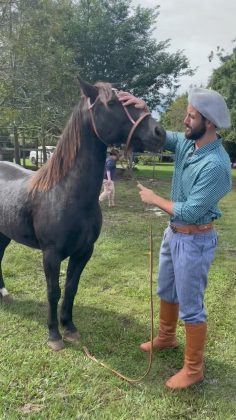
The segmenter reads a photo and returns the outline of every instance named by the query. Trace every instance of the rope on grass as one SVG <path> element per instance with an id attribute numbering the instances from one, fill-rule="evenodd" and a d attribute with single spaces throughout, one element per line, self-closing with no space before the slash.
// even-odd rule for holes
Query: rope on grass
<path id="1" fill-rule="evenodd" d="M 154 312 L 153 307 L 153 293 L 152 289 L 153 273 L 153 241 L 152 226 L 150 222 L 150 249 L 149 256 L 150 254 L 149 263 L 149 271 L 150 293 L 150 320 L 151 326 L 150 324 L 151 345 L 151 349 L 149 353 L 149 361 L 148 366 L 144 374 L 137 378 L 131 378 L 124 375 L 118 371 L 110 367 L 106 364 L 98 360 L 91 354 L 86 346 L 83 347 L 84 352 L 89 359 L 95 362 L 104 368 L 113 373 L 120 378 L 126 381 L 131 384 L 135 384 L 140 382 L 148 375 L 150 371 L 152 366 L 153 356 L 153 328 L 154 320 L 153 322 L 154 315 L 153 317 Z"/>

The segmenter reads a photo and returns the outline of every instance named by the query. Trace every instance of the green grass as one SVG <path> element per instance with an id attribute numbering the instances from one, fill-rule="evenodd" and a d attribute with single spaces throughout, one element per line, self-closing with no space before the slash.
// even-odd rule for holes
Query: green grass
<path id="1" fill-rule="evenodd" d="M 67 344 L 63 351 L 54 354 L 47 346 L 47 307 L 46 290 L 40 253 L 14 243 L 7 248 L 3 268 L 7 287 L 14 297 L 12 305 L 0 304 L 0 419 L 119 419 L 123 420 L 138 419 L 236 419 L 236 360 L 235 321 L 236 303 L 235 294 L 236 272 L 235 267 L 236 239 L 235 194 L 236 188 L 235 171 L 233 171 L 234 185 L 232 192 L 222 200 L 221 207 L 225 216 L 216 224 L 219 235 L 219 245 L 216 258 L 209 275 L 209 284 L 206 294 L 206 304 L 209 315 L 209 328 L 206 352 L 206 373 L 204 383 L 183 391 L 170 392 L 164 388 L 165 380 L 182 366 L 184 342 L 183 328 L 180 321 L 178 331 L 180 349 L 155 354 L 151 374 L 143 381 L 133 387 L 98 365 L 87 359 L 82 350 L 82 343 L 87 345 L 92 354 L 112 367 L 131 377 L 139 377 L 147 367 L 147 356 L 139 351 L 139 343 L 148 338 L 150 326 L 149 307 L 149 226 L 152 221 L 154 239 L 155 280 L 161 238 L 168 219 L 166 215 L 158 216 L 140 201 L 137 189 L 132 180 L 117 180 L 116 185 L 116 208 L 109 209 L 103 202 L 103 229 L 95 247 L 95 251 L 82 276 L 74 308 L 74 319 L 81 333 L 82 342 L 77 344 Z M 172 165 L 157 165 L 154 178 L 152 167 L 139 167 L 135 174 L 144 184 L 165 196 L 169 197 Z M 158 321 L 158 299 L 154 296 L 155 318 L 155 329 Z M 63 290 L 66 264 L 61 267 L 61 285 Z"/>

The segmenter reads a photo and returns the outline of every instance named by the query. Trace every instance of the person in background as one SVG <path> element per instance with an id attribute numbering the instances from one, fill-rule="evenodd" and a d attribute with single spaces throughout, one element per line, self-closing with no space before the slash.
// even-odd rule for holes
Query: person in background
<path id="1" fill-rule="evenodd" d="M 176 330 L 178 316 L 184 322 L 186 342 L 183 368 L 166 382 L 166 386 L 171 389 L 184 388 L 203 380 L 204 349 L 207 331 L 206 312 L 204 304 L 204 293 L 208 279 L 208 272 L 213 260 L 217 243 L 217 235 L 212 222 L 222 216 L 217 202 L 231 190 L 231 168 L 229 156 L 222 145 L 222 138 L 217 133 L 217 128 L 229 128 L 231 124 L 229 111 L 223 97 L 214 90 L 195 88 L 189 91 L 187 112 L 184 121 L 185 133 L 167 131 L 164 149 L 175 153 L 175 167 L 172 182 L 171 200 L 165 199 L 142 185 L 138 184 L 141 200 L 146 203 L 155 205 L 167 213 L 170 217 L 169 225 L 165 231 L 160 251 L 158 282 L 158 294 L 160 298 L 160 319 L 158 335 L 153 339 L 153 347 L 158 350 L 177 347 Z M 135 104 L 136 107 L 146 109 L 145 102 L 125 92 L 120 92 L 119 97 L 124 105 Z M 140 345 L 142 351 L 150 351 L 152 345 L 150 341 Z"/>
<path id="2" fill-rule="evenodd" d="M 116 171 L 116 164 L 119 158 L 119 153 L 116 149 L 112 149 L 110 152 L 109 156 L 106 160 L 105 167 L 103 185 L 103 191 L 100 195 L 99 198 L 99 202 L 106 200 L 104 199 L 108 199 L 108 203 L 109 207 L 114 207 L 115 205 L 115 185 L 114 183 Z"/>

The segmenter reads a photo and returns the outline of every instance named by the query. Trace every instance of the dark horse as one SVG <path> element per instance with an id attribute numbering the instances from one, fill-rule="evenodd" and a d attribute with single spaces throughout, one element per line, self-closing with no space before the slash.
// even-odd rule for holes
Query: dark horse
<path id="1" fill-rule="evenodd" d="M 0 162 L 0 263 L 6 248 L 12 239 L 24 245 L 43 250 L 43 264 L 46 278 L 49 307 L 48 319 L 49 337 L 48 345 L 54 350 L 60 350 L 64 345 L 58 326 L 57 308 L 61 293 L 59 282 L 60 264 L 69 256 L 64 297 L 61 308 L 60 321 L 64 329 L 64 340 L 73 341 L 80 337 L 72 319 L 73 304 L 81 274 L 93 251 L 94 244 L 100 233 L 102 218 L 98 199 L 102 183 L 107 146 L 128 141 L 134 149 L 156 151 L 162 147 L 164 139 L 164 131 L 149 114 L 132 106 L 124 107 L 117 97 L 110 84 L 99 82 L 94 86 L 80 80 L 80 84 L 83 95 L 81 101 L 75 108 L 59 140 L 52 158 L 41 168 L 36 173 L 9 162 Z M 8 293 L 5 287 L 0 264 L 0 291 L 2 300 L 7 299 Z"/>

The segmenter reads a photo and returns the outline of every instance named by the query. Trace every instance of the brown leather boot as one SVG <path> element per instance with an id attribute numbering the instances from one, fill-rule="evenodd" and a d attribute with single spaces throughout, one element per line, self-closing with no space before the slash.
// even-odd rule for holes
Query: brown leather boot
<path id="1" fill-rule="evenodd" d="M 168 302 L 161 300 L 160 303 L 160 312 L 159 331 L 157 336 L 153 340 L 153 349 L 160 350 L 168 348 L 177 348 L 178 344 L 176 338 L 176 329 L 178 317 L 179 309 L 179 304 L 168 303 Z M 141 350 L 147 352 L 151 350 L 151 341 L 139 345 Z"/>
<path id="2" fill-rule="evenodd" d="M 183 368 L 175 375 L 170 378 L 166 383 L 166 386 L 171 389 L 186 388 L 204 379 L 203 372 L 203 367 L 204 347 L 206 339 L 207 323 L 201 323 L 199 324 L 185 324 L 186 334 L 186 342 L 184 364 Z"/>

